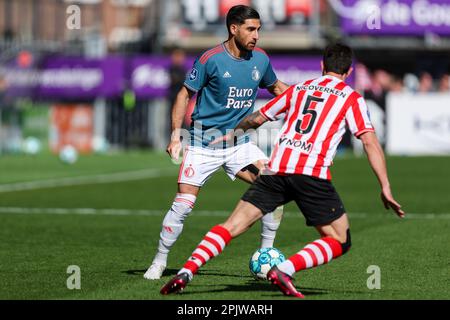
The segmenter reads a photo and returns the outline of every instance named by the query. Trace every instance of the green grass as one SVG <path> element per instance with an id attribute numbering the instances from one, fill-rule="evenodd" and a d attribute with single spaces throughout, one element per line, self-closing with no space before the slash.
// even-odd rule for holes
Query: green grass
<path id="1" fill-rule="evenodd" d="M 234 240 L 222 255 L 206 264 L 182 295 L 160 296 L 159 289 L 179 269 L 206 232 L 214 225 L 225 220 L 225 215 L 204 215 L 205 210 L 230 212 L 247 187 L 243 182 L 231 182 L 222 172 L 214 176 L 200 194 L 195 209 L 185 224 L 184 232 L 172 250 L 167 274 L 160 281 L 146 281 L 142 276 L 150 262 L 156 249 L 162 218 L 172 201 L 176 188 L 177 167 L 163 154 L 136 152 L 108 155 L 83 156 L 74 166 L 63 165 L 52 155 L 42 155 L 35 157 L 6 156 L 0 157 L 0 185 L 12 183 L 112 173 L 155 168 L 167 168 L 163 176 L 146 179 L 5 192 L 0 192 L 0 299 L 192 299 L 196 300 L 213 299 L 276 299 L 289 300 L 266 283 L 253 280 L 248 271 L 248 259 L 259 244 L 259 225 L 255 225 L 249 232 Z M 450 277 L 450 186 L 450 157 L 387 158 L 394 195 L 411 216 L 401 221 L 382 207 L 377 182 L 365 159 L 349 158 L 336 159 L 333 174 L 334 183 L 350 215 L 353 247 L 347 255 L 321 267 L 300 272 L 296 276 L 296 286 L 310 299 L 449 299 Z M 288 256 L 296 252 L 309 242 L 318 238 L 314 229 L 306 227 L 303 218 L 293 204 L 285 207 L 286 214 L 277 235 L 276 246 Z M 95 214 L 54 214 L 51 208 L 65 208 L 124 209 L 131 210 L 129 215 Z M 78 265 L 81 270 L 81 290 L 68 290 L 66 286 L 68 265 Z M 378 265 L 381 271 L 381 290 L 368 290 L 366 283 L 369 276 L 366 269 L 371 265 Z M 38 213 L 30 213 L 30 208 L 41 208 Z M 138 210 L 153 210 L 146 215 Z"/>

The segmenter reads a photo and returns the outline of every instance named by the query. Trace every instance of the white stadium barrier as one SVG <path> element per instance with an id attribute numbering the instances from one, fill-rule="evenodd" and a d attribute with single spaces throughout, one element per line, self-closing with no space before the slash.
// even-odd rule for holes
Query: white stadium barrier
<path id="1" fill-rule="evenodd" d="M 387 98 L 387 153 L 391 155 L 446 155 L 450 154 L 450 94 L 436 93 L 412 94 L 414 93 L 390 93 Z"/>

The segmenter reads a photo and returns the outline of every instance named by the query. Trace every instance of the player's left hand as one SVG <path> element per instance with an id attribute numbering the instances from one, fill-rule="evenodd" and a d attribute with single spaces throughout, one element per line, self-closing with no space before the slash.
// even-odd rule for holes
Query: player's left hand
<path id="1" fill-rule="evenodd" d="M 401 205 L 393 198 L 390 188 L 387 188 L 382 190 L 381 195 L 381 199 L 386 209 L 393 209 L 400 218 L 404 218 L 405 216 L 405 212 L 401 209 Z"/>

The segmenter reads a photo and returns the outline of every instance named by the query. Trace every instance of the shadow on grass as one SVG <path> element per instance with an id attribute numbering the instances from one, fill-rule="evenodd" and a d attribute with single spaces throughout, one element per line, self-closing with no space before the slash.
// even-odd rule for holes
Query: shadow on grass
<path id="1" fill-rule="evenodd" d="M 268 282 L 254 279 L 251 275 L 233 274 L 222 273 L 217 270 L 200 270 L 197 276 L 208 276 L 234 278 L 239 278 L 243 281 L 246 281 L 245 284 L 226 284 L 222 285 L 216 281 L 215 284 L 207 284 L 201 285 L 199 284 L 189 285 L 187 290 L 183 292 L 183 296 L 194 296 L 198 294 L 233 292 L 259 292 L 265 297 L 276 297 L 278 298 L 283 297 L 282 293 Z M 306 296 L 315 296 L 331 294 L 352 293 L 360 294 L 367 292 L 362 291 L 316 288 L 296 286 L 298 290 Z M 123 271 L 121 272 L 129 275 L 142 277 L 146 270 L 147 269 L 138 269 Z M 179 269 L 165 269 L 162 279 L 167 278 L 167 280 L 176 275 Z M 285 297 L 288 298 L 297 299 L 292 297 Z M 213 287 L 215 289 L 207 289 Z"/>
<path id="2" fill-rule="evenodd" d="M 272 297 L 278 297 L 283 296 L 281 292 L 275 287 L 268 283 L 263 282 L 259 282 L 256 280 L 251 280 L 244 284 L 234 285 L 226 285 L 225 284 L 223 288 L 219 288 L 207 290 L 183 291 L 183 295 L 191 295 L 209 293 L 238 292 L 258 292 L 263 294 L 263 296 Z M 300 290 L 303 294 L 312 296 L 317 295 L 323 295 L 327 294 L 334 293 L 333 291 L 319 288 L 300 288 Z M 204 285 L 201 287 L 217 287 L 217 284 L 212 284 L 210 285 Z"/>
<path id="3" fill-rule="evenodd" d="M 197 275 L 200 276 L 215 276 L 226 277 L 247 278 L 252 279 L 252 275 L 244 276 L 240 274 L 233 274 L 221 273 L 216 270 L 200 270 Z M 146 269 L 130 269 L 132 270 L 121 271 L 121 273 L 123 273 L 134 276 L 143 276 L 143 274 L 148 270 Z M 174 269 L 166 268 L 163 273 L 163 277 L 170 277 L 174 276 L 178 273 L 179 269 Z"/>
<path id="4" fill-rule="evenodd" d="M 131 270 L 121 271 L 121 273 L 123 273 L 134 276 L 138 276 L 142 277 L 147 270 L 148 269 L 133 269 Z M 177 274 L 178 270 L 176 269 L 169 269 L 169 268 L 164 271 L 163 276 L 173 276 Z"/>

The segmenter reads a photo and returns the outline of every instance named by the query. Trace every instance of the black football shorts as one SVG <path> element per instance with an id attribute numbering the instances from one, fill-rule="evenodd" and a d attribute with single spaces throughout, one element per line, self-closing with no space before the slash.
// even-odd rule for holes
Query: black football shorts
<path id="1" fill-rule="evenodd" d="M 295 201 L 305 218 L 307 226 L 315 226 L 326 225 L 339 218 L 345 213 L 344 206 L 337 192 L 332 184 L 330 180 L 321 179 L 305 175 L 260 175 L 243 196 L 241 199 L 250 203 L 257 207 L 265 214 L 274 211 L 278 206 L 283 205 L 291 201 Z"/>

